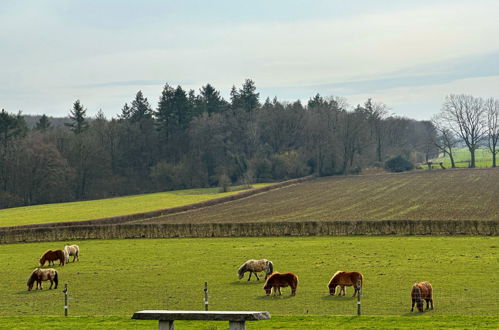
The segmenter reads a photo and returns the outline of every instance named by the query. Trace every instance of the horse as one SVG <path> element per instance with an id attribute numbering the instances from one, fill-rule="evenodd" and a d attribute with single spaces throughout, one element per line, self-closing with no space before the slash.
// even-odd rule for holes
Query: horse
<path id="1" fill-rule="evenodd" d="M 237 272 L 239 280 L 244 277 L 244 273 L 249 271 L 250 273 L 248 280 L 249 282 L 253 273 L 259 281 L 259 279 L 257 272 L 266 271 L 265 281 L 269 275 L 273 273 L 273 265 L 272 261 L 265 259 L 256 260 L 254 259 L 250 259 L 245 262 L 238 270 Z"/>
<path id="2" fill-rule="evenodd" d="M 45 269 L 36 268 L 32 273 L 27 281 L 28 291 L 32 291 L 33 285 L 36 281 L 36 289 L 37 291 L 39 286 L 41 290 L 42 288 L 42 281 L 50 281 L 51 285 L 50 285 L 49 289 L 52 289 L 53 282 L 55 285 L 54 289 L 57 289 L 58 283 L 58 273 L 55 269 L 51 268 Z"/>
<path id="3" fill-rule="evenodd" d="M 426 310 L 430 309 L 430 302 L 432 311 L 433 309 L 433 300 L 432 296 L 433 290 L 432 286 L 429 282 L 426 281 L 422 282 L 416 283 L 412 286 L 411 295 L 412 301 L 411 312 L 413 312 L 415 302 L 419 312 L 423 312 L 423 300 L 427 301 L 426 302 Z"/>
<path id="4" fill-rule="evenodd" d="M 281 287 L 291 287 L 291 296 L 296 296 L 296 291 L 298 284 L 298 278 L 295 274 L 291 272 L 287 273 L 276 273 L 271 274 L 267 279 L 264 285 L 264 289 L 268 297 L 271 294 L 272 288 L 274 292 L 274 297 L 278 292 L 278 295 L 281 295 Z"/>
<path id="5" fill-rule="evenodd" d="M 335 295 L 335 290 L 336 286 L 340 285 L 340 291 L 338 295 L 345 295 L 345 286 L 354 286 L 355 290 L 353 296 L 354 298 L 358 292 L 360 296 L 360 289 L 363 283 L 363 275 L 359 272 L 354 271 L 354 272 L 337 271 L 333 276 L 329 282 L 328 287 L 331 295 Z"/>
<path id="6" fill-rule="evenodd" d="M 77 245 L 65 245 L 64 249 L 65 257 L 65 263 L 69 263 L 69 257 L 72 256 L 73 256 L 73 263 L 75 260 L 79 261 L 79 246 Z"/>
<path id="7" fill-rule="evenodd" d="M 54 260 L 58 260 L 60 261 L 59 265 L 64 267 L 65 261 L 65 255 L 64 251 L 60 250 L 47 250 L 42 256 L 39 261 L 41 267 L 43 267 L 46 261 L 48 261 L 50 267 L 51 263 L 54 265 Z"/>

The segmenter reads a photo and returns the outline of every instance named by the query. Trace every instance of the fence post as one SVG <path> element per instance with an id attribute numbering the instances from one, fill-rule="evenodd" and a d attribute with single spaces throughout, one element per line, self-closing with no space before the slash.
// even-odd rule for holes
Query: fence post
<path id="1" fill-rule="evenodd" d="M 64 296 L 64 316 L 68 316 L 68 290 L 67 285 L 66 283 L 63 290 Z"/>
<path id="2" fill-rule="evenodd" d="M 209 283 L 205 282 L 204 295 L 204 299 L 205 311 L 208 311 L 208 284 Z"/>
<path id="3" fill-rule="evenodd" d="M 357 298 L 358 296 L 357 303 L 357 315 L 360 316 L 361 314 L 361 294 L 362 292 L 361 281 L 360 278 L 357 282 Z"/>

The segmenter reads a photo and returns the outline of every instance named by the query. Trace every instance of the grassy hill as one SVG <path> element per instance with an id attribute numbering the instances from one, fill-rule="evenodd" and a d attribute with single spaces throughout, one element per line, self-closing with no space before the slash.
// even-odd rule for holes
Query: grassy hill
<path id="1" fill-rule="evenodd" d="M 205 188 L 173 191 L 120 197 L 96 200 L 76 202 L 50 204 L 13 208 L 0 210 L 0 227 L 33 224 L 96 219 L 144 212 L 186 205 L 201 202 L 212 199 L 230 195 L 240 192 L 243 187 L 234 187 L 234 191 L 224 193 L 220 193 L 218 188 Z M 254 184 L 254 188 L 262 187 L 269 184 Z"/>
<path id="2" fill-rule="evenodd" d="M 347 176 L 320 178 L 231 202 L 200 209 L 148 219 L 144 223 L 188 223 L 266 221 L 340 220 L 441 220 L 484 220 L 499 219 L 499 204 L 496 199 L 499 194 L 499 169 L 450 169 L 393 174 Z"/>

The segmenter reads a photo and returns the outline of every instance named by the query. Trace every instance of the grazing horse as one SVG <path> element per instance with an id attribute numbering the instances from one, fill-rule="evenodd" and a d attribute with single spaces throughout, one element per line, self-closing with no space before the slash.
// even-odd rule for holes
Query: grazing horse
<path id="1" fill-rule="evenodd" d="M 73 261 L 74 263 L 75 259 L 79 261 L 79 246 L 77 245 L 65 245 L 64 249 L 65 257 L 65 263 L 69 263 L 69 257 L 72 256 L 73 256 Z"/>
<path id="2" fill-rule="evenodd" d="M 432 311 L 433 309 L 433 300 L 432 296 L 433 290 L 432 285 L 428 282 L 424 281 L 424 282 L 415 283 L 412 287 L 411 294 L 412 301 L 411 312 L 412 312 L 414 308 L 414 304 L 416 303 L 419 312 L 423 312 L 423 300 L 427 301 L 426 302 L 426 310 L 430 309 L 430 302 Z"/>
<path id="3" fill-rule="evenodd" d="M 334 295 L 336 286 L 340 285 L 340 291 L 338 295 L 345 295 L 345 286 L 354 286 L 355 290 L 353 296 L 355 296 L 358 292 L 360 295 L 360 288 L 362 287 L 363 279 L 363 275 L 359 272 L 354 271 L 354 272 L 337 271 L 333 276 L 330 281 L 328 285 L 329 291 L 330 291 L 330 295 Z"/>
<path id="4" fill-rule="evenodd" d="M 42 290 L 42 281 L 50 281 L 51 285 L 50 285 L 49 289 L 52 289 L 53 282 L 55 285 L 54 289 L 57 289 L 58 283 L 58 273 L 55 269 L 51 268 L 45 269 L 36 268 L 32 273 L 30 277 L 27 282 L 28 290 L 29 291 L 31 291 L 35 282 L 36 282 L 36 287 L 37 291 L 39 286 Z"/>
<path id="5" fill-rule="evenodd" d="M 58 260 L 60 261 L 59 265 L 64 267 L 65 261 L 65 254 L 63 250 L 47 250 L 42 256 L 39 261 L 41 267 L 43 267 L 46 261 L 48 261 L 49 267 L 51 264 L 54 265 L 54 260 Z"/>
<path id="6" fill-rule="evenodd" d="M 298 284 L 298 277 L 293 273 L 276 273 L 271 274 L 267 279 L 265 283 L 264 288 L 267 296 L 271 294 L 272 288 L 274 292 L 274 297 L 278 292 L 278 295 L 281 295 L 280 287 L 291 287 L 291 296 L 296 296 L 296 291 Z"/>
<path id="7" fill-rule="evenodd" d="M 271 274 L 273 273 L 273 265 L 272 261 L 265 259 L 256 260 L 254 259 L 250 259 L 243 264 L 237 271 L 239 280 L 244 277 L 244 273 L 249 271 L 250 273 L 248 280 L 249 282 L 253 273 L 259 281 L 259 279 L 257 272 L 266 271 L 265 280 Z"/>

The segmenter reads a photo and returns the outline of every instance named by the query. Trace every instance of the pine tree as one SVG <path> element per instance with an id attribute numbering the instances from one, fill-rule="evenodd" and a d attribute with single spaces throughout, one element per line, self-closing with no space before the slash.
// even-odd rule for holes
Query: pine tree
<path id="1" fill-rule="evenodd" d="M 132 102 L 130 110 L 130 120 L 133 122 L 140 122 L 145 119 L 151 119 L 153 113 L 151 108 L 148 102 L 147 98 L 145 98 L 140 90 L 136 94 L 135 100 Z"/>
<path id="2" fill-rule="evenodd" d="M 84 132 L 88 127 L 88 123 L 86 120 L 86 110 L 80 102 L 80 100 L 76 100 L 73 105 L 73 107 L 70 111 L 70 113 L 69 118 L 73 121 L 70 123 L 66 123 L 66 126 L 69 126 L 71 131 L 76 134 L 80 134 Z"/>
<path id="3" fill-rule="evenodd" d="M 35 126 L 35 130 L 41 131 L 44 132 L 49 131 L 47 130 L 51 129 L 51 124 L 48 118 L 45 114 L 43 114 L 38 121 Z"/>

